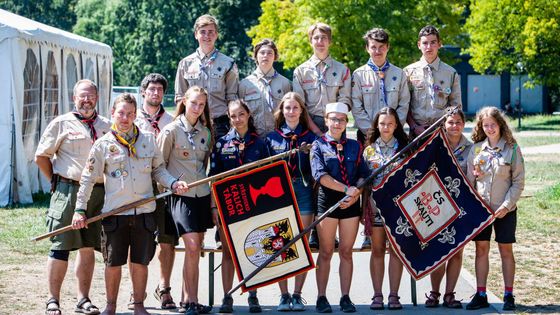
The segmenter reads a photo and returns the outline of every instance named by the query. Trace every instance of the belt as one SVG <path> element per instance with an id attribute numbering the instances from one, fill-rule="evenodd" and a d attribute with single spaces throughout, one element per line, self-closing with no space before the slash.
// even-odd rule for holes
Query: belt
<path id="1" fill-rule="evenodd" d="M 72 184 L 70 185 L 80 186 L 79 181 L 77 181 L 60 176 L 59 177 L 59 181 L 63 183 Z M 93 186 L 98 187 L 103 186 L 103 183 L 97 183 Z"/>

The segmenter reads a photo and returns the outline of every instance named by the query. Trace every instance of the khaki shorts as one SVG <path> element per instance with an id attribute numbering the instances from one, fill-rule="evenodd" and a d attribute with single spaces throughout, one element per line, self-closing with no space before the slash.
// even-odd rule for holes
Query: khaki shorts
<path id="1" fill-rule="evenodd" d="M 47 212 L 46 222 L 47 230 L 50 232 L 66 226 L 71 225 L 76 203 L 76 196 L 79 186 L 70 183 L 58 182 L 56 190 L 53 192 Z M 94 223 L 89 224 L 87 229 L 73 230 L 66 232 L 50 238 L 51 242 L 51 250 L 74 250 L 86 247 L 92 247 L 99 251 L 100 247 L 100 237 L 101 225 L 99 221 Z M 87 205 L 86 216 L 90 218 L 99 214 L 103 206 L 104 198 L 104 189 L 102 185 L 95 185 Z"/>

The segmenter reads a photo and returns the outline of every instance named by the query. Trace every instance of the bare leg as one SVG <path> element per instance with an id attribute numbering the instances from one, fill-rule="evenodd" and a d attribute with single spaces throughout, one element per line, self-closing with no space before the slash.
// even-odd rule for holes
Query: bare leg
<path id="1" fill-rule="evenodd" d="M 339 254 L 340 260 L 339 271 L 341 291 L 342 296 L 349 294 L 352 280 L 353 270 L 353 259 L 352 254 L 353 245 L 356 239 L 359 223 L 359 217 L 353 217 L 351 218 L 343 219 L 339 220 Z"/>
<path id="2" fill-rule="evenodd" d="M 173 244 L 160 243 L 157 255 L 160 265 L 160 279 L 158 289 L 164 289 L 170 286 L 170 280 L 172 272 L 175 255 L 175 249 Z M 171 294 L 162 294 L 162 301 L 168 300 L 172 300 Z"/>
<path id="3" fill-rule="evenodd" d="M 430 276 L 432 290 L 433 292 L 437 292 L 439 293 L 441 282 L 445 274 L 448 262 L 443 264 L 431 273 Z"/>
<path id="4" fill-rule="evenodd" d="M 330 270 L 330 263 L 334 250 L 334 241 L 339 220 L 337 219 L 327 217 L 318 224 L 317 228 L 320 244 L 319 253 L 316 264 L 316 277 L 318 293 L 318 296 L 326 296 L 326 287 L 327 287 Z"/>
<path id="5" fill-rule="evenodd" d="M 514 283 L 515 271 L 515 260 L 513 252 L 513 248 L 511 243 L 498 243 L 498 246 L 501 258 L 502 264 L 502 270 L 505 287 L 513 287 Z"/>
<path id="6" fill-rule="evenodd" d="M 450 293 L 455 291 L 455 287 L 459 277 L 461 270 L 462 265 L 462 261 L 463 249 L 461 249 L 447 262 L 446 277 L 446 288 L 445 293 Z"/>
<path id="7" fill-rule="evenodd" d="M 182 235 L 185 246 L 185 255 L 183 269 L 183 280 L 187 293 L 185 299 L 187 303 L 198 303 L 199 266 L 201 247 L 201 243 L 204 237 L 204 233 L 188 233 Z"/>
<path id="8" fill-rule="evenodd" d="M 85 297 L 89 297 L 89 293 L 91 285 L 94 270 L 95 262 L 95 258 L 94 249 L 91 247 L 79 249 L 76 259 L 75 264 L 75 272 L 77 284 L 78 292 L 78 301 Z"/>
<path id="9" fill-rule="evenodd" d="M 382 287 L 384 276 L 384 272 L 385 264 L 384 264 L 386 249 L 386 236 L 383 227 L 372 227 L 371 232 L 371 238 L 372 244 L 370 260 L 370 273 L 372 281 L 374 292 L 375 295 L 382 294 Z"/>
<path id="10" fill-rule="evenodd" d="M 222 228 L 220 227 L 219 232 L 220 230 L 220 238 L 222 241 L 222 264 L 221 268 L 222 276 L 222 284 L 224 292 L 224 295 L 230 291 L 232 287 L 234 274 L 234 268 L 232 259 L 226 238 Z"/>
<path id="11" fill-rule="evenodd" d="M 130 270 L 130 274 L 132 282 L 134 299 L 135 299 L 134 310 L 134 315 L 149 315 L 149 313 L 147 312 L 143 303 L 144 293 L 146 292 L 146 288 L 148 275 L 148 270 L 147 266 L 135 263 L 131 263 L 132 269 Z"/>
<path id="12" fill-rule="evenodd" d="M 118 296 L 118 292 L 120 284 L 122 271 L 122 267 L 120 266 L 111 267 L 106 265 L 105 270 L 105 283 L 107 300 L 107 304 L 105 309 L 101 315 L 116 315 L 116 304 Z"/>
<path id="13" fill-rule="evenodd" d="M 50 296 L 56 298 L 54 299 L 60 300 L 60 293 L 62 285 L 66 272 L 67 272 L 68 262 L 66 261 L 55 259 L 49 257 L 47 261 L 47 279 L 49 288 L 49 292 Z"/>
<path id="14" fill-rule="evenodd" d="M 300 274 L 295 277 L 295 282 L 294 293 L 301 294 L 303 286 L 304 285 L 307 274 L 307 272 Z M 312 223 L 313 219 L 313 215 L 302 215 L 301 217 L 303 226 L 304 228 L 308 226 Z M 309 238 L 309 233 L 304 237 Z M 287 291 L 287 286 L 286 289 Z"/>
<path id="15" fill-rule="evenodd" d="M 390 293 L 394 295 L 398 295 L 403 269 L 403 266 L 393 249 L 391 245 L 390 248 L 389 267 L 388 269 L 390 289 Z"/>
<path id="16" fill-rule="evenodd" d="M 476 251 L 475 262 L 475 268 L 477 287 L 484 287 L 486 286 L 489 269 L 489 257 L 490 241 L 476 241 L 475 244 Z"/>

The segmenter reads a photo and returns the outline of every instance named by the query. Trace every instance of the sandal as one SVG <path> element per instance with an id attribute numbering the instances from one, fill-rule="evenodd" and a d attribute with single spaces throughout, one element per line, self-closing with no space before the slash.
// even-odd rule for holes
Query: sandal
<path id="1" fill-rule="evenodd" d="M 391 310 L 399 310 L 403 308 L 402 305 L 399 300 L 400 300 L 400 296 L 399 296 L 395 294 L 390 294 L 388 297 L 388 309 Z"/>
<path id="2" fill-rule="evenodd" d="M 372 303 L 370 305 L 370 309 L 375 310 L 383 310 L 384 308 L 383 298 L 383 294 L 379 293 L 374 295 L 372 299 Z"/>
<path id="3" fill-rule="evenodd" d="M 439 292 L 434 291 L 430 291 L 430 294 L 425 294 L 426 298 L 427 298 L 425 302 L 425 307 L 430 308 L 434 308 L 439 306 L 439 299 L 441 295 Z"/>
<path id="4" fill-rule="evenodd" d="M 449 292 L 451 293 L 446 293 L 443 298 L 443 306 L 449 308 L 457 309 L 461 309 L 463 307 L 462 306 L 461 302 L 455 299 L 455 292 Z"/>
<path id="5" fill-rule="evenodd" d="M 177 307 L 170 294 L 171 287 L 167 287 L 163 289 L 159 289 L 159 285 L 155 288 L 154 296 L 158 302 L 159 301 L 161 305 L 161 309 L 163 310 L 176 309 Z M 164 300 L 163 296 L 168 294 L 169 298 L 165 299 Z"/>
<path id="6" fill-rule="evenodd" d="M 48 315 L 61 315 L 62 313 L 60 309 L 59 301 L 56 298 L 52 297 L 46 302 L 46 307 L 45 314 Z"/>
<path id="7" fill-rule="evenodd" d="M 76 306 L 75 311 L 75 313 L 79 313 L 91 315 L 96 314 L 100 314 L 99 310 L 96 306 L 92 304 L 91 300 L 87 297 L 83 297 Z"/>
<path id="8" fill-rule="evenodd" d="M 127 305 L 127 309 L 130 310 L 134 310 L 136 304 L 134 299 L 134 295 L 131 291 L 129 301 Z M 147 297 L 147 293 L 145 292 L 144 296 L 143 301 L 145 301 Z"/>

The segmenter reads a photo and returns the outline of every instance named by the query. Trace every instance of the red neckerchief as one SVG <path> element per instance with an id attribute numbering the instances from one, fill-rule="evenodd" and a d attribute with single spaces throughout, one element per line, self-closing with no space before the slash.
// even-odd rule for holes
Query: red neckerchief
<path id="1" fill-rule="evenodd" d="M 74 116 L 83 123 L 87 125 L 89 127 L 90 135 L 93 144 L 97 139 L 97 134 L 94 125 L 95 121 L 97 118 L 97 112 L 95 111 L 91 118 L 84 118 L 79 112 L 75 111 L 73 111 Z"/>
<path id="2" fill-rule="evenodd" d="M 255 142 L 254 139 L 259 136 L 255 133 L 251 133 L 249 134 L 250 138 L 249 142 L 245 143 L 243 138 L 243 140 L 232 139 L 232 143 L 237 147 L 238 157 L 238 166 L 239 166 L 243 165 L 243 161 L 245 150 L 251 145 Z"/>
<path id="3" fill-rule="evenodd" d="M 339 165 L 341 172 L 342 179 L 343 183 L 349 186 L 348 176 L 346 168 L 344 162 L 344 145 L 346 144 L 347 140 L 346 138 L 342 138 L 340 142 L 334 141 L 330 141 L 323 135 L 322 137 L 324 141 L 330 144 L 334 148 L 337 153 L 337 157 L 339 162 Z"/>
<path id="4" fill-rule="evenodd" d="M 152 118 L 148 113 L 143 110 L 141 112 L 149 123 L 150 123 L 152 127 L 155 131 L 155 135 L 157 136 L 161 130 L 160 131 L 159 125 L 159 121 L 165 112 L 165 110 L 162 104 L 160 104 L 160 107 L 158 111 L 154 117 Z"/>
<path id="5" fill-rule="evenodd" d="M 307 134 L 309 131 L 308 129 L 304 130 L 300 135 L 298 135 L 294 132 L 293 131 L 288 133 L 287 135 L 283 133 L 280 129 L 276 129 L 276 132 L 289 142 L 289 151 L 293 150 L 294 149 L 298 149 L 299 147 L 297 140 Z M 295 177 L 297 165 L 296 160 L 296 156 L 297 154 L 298 153 L 294 152 L 289 156 L 288 161 L 288 165 L 290 172 L 291 178 Z"/>

